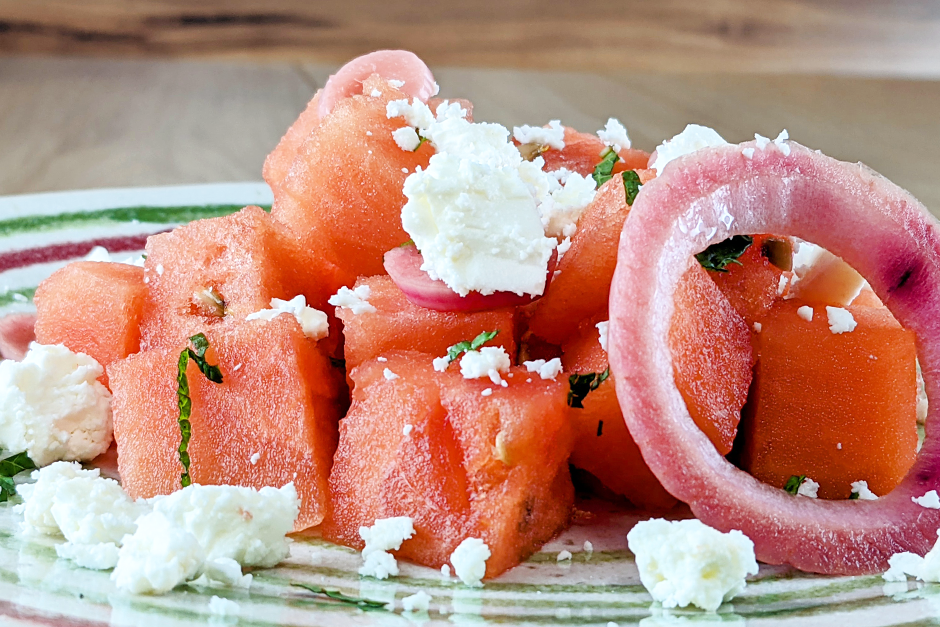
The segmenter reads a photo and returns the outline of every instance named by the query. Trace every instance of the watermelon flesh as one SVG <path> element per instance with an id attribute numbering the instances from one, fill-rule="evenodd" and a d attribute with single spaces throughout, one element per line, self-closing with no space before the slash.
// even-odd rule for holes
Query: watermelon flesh
<path id="1" fill-rule="evenodd" d="M 328 513 L 328 478 L 342 404 L 337 395 L 342 388 L 341 374 L 332 367 L 327 354 L 314 342 L 306 337 L 294 317 L 282 314 L 270 321 L 257 320 L 210 328 L 205 332 L 210 344 L 206 360 L 222 369 L 223 384 L 210 383 L 191 360 L 187 370 L 192 400 L 191 476 L 194 483 L 278 488 L 293 480 L 301 500 L 300 513 L 295 523 L 295 531 L 319 524 Z M 108 371 L 113 390 L 114 434 L 118 449 L 118 464 L 124 488 L 132 498 L 146 498 L 180 489 L 179 433 L 177 395 L 177 364 L 183 345 L 151 349 L 112 363 Z"/>
<path id="2" fill-rule="evenodd" d="M 494 577 L 522 561 L 567 523 L 574 495 L 566 461 L 572 446 L 567 420 L 566 384 L 534 377 L 521 368 L 514 368 L 505 376 L 509 387 L 495 389 L 489 379 L 463 380 L 456 365 L 441 374 L 431 366 L 432 355 L 414 352 L 390 352 L 383 361 L 366 361 L 350 374 L 355 384 L 352 407 L 340 424 L 340 439 L 331 475 L 332 517 L 321 528 L 326 539 L 360 549 L 364 546 L 357 530 L 383 517 L 412 516 L 417 534 L 403 543 L 395 555 L 437 568 L 447 563 L 453 550 L 467 537 L 481 538 L 493 553 L 486 565 L 486 577 Z M 386 369 L 398 377 L 388 379 Z"/>
<path id="3" fill-rule="evenodd" d="M 754 541 L 757 559 L 771 564 L 788 563 L 802 570 L 832 574 L 865 574 L 885 571 L 890 556 L 903 550 L 923 554 L 935 543 L 940 514 L 910 501 L 940 486 L 940 467 L 936 462 L 940 442 L 929 435 L 937 428 L 939 406 L 931 404 L 926 426 L 927 437 L 917 460 L 896 489 L 875 501 L 830 501 L 795 497 L 762 482 L 724 460 L 695 425 L 671 376 L 672 364 L 666 339 L 673 310 L 673 294 L 690 255 L 736 234 L 775 233 L 791 235 L 822 246 L 858 270 L 905 328 L 914 332 L 928 396 L 936 397 L 940 370 L 940 315 L 934 310 L 940 301 L 940 241 L 935 220 L 910 194 L 861 165 L 840 162 L 791 142 L 761 150 L 753 142 L 704 149 L 672 161 L 639 195 L 623 231 L 611 296 L 610 350 L 618 397 L 627 423 L 652 471 L 672 494 L 689 504 L 697 518 L 720 530 L 738 529 Z"/>

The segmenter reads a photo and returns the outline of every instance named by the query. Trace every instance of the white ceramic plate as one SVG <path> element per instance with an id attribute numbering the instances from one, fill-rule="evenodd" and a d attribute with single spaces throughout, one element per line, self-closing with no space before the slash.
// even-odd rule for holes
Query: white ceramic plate
<path id="1" fill-rule="evenodd" d="M 665 611 L 655 606 L 641 584 L 624 536 L 634 521 L 649 517 L 638 511 L 619 511 L 599 502 L 581 502 L 578 507 L 595 512 L 591 519 L 568 530 L 526 562 L 481 589 L 470 589 L 432 569 L 402 563 L 401 576 L 384 582 L 358 576 L 359 554 L 314 538 L 296 537 L 289 559 L 274 569 L 256 571 L 250 590 L 208 589 L 182 586 L 162 597 L 135 596 L 117 592 L 105 572 L 84 570 L 56 557 L 53 539 L 38 541 L 17 536 L 20 518 L 9 503 L 0 507 L 0 625 L 134 625 L 159 626 L 216 624 L 263 625 L 593 625 L 682 625 L 692 622 L 719 622 L 740 625 L 851 625 L 855 627 L 933 623 L 940 614 L 940 586 L 909 583 L 887 584 L 879 577 L 825 577 L 809 575 L 785 568 L 763 566 L 742 595 L 715 614 Z M 249 204 L 270 205 L 270 190 L 262 182 L 154 188 L 114 189 L 0 197 L 0 314 L 32 309 L 32 292 L 41 280 L 69 261 L 83 257 L 94 245 L 104 245 L 119 260 L 141 253 L 146 236 L 192 219 L 223 215 Z M 395 602 L 395 610 L 366 611 L 310 594 L 289 584 L 308 583 L 383 602 Z M 419 590 L 432 594 L 431 612 L 414 615 L 402 613 L 400 599 Z M 212 616 L 208 601 L 214 594 L 238 602 L 238 616 Z M 573 560 L 559 563 L 556 558 L 561 549 L 573 552 Z M 593 545 L 593 552 L 583 551 L 586 539 Z"/>

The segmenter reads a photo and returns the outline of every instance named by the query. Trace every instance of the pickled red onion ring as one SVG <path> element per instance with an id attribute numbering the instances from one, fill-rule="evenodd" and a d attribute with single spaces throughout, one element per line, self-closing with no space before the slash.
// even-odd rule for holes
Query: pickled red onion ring
<path id="1" fill-rule="evenodd" d="M 905 550 L 923 555 L 936 541 L 940 512 L 913 503 L 910 498 L 940 487 L 940 438 L 930 436 L 940 427 L 940 403 L 931 403 L 926 425 L 927 437 L 913 467 L 893 492 L 873 501 L 828 501 L 797 497 L 765 484 L 727 462 L 693 422 L 674 383 L 667 335 L 673 311 L 673 293 L 690 255 L 736 234 L 777 233 L 793 235 L 825 247 L 858 269 L 904 327 L 916 333 L 918 353 L 929 398 L 940 398 L 940 232 L 935 218 L 910 194 L 863 165 L 840 162 L 792 142 L 782 148 L 772 145 L 762 150 L 753 142 L 701 150 L 673 161 L 640 192 L 623 229 L 610 300 L 609 350 L 618 398 L 628 427 L 652 471 L 672 495 L 685 502 L 702 522 L 724 531 L 739 529 L 754 541 L 758 560 L 773 564 L 789 564 L 802 570 L 830 574 L 865 574 L 885 571 L 890 555 Z"/>
<path id="2" fill-rule="evenodd" d="M 318 105 L 318 112 L 321 119 L 328 115 L 339 100 L 362 92 L 362 82 L 373 74 L 378 74 L 386 80 L 395 80 L 404 83 L 399 89 L 404 93 L 424 102 L 437 93 L 437 85 L 429 68 L 418 56 L 411 52 L 402 50 L 378 50 L 353 59 L 340 68 L 335 75 L 331 75 L 320 94 Z"/>

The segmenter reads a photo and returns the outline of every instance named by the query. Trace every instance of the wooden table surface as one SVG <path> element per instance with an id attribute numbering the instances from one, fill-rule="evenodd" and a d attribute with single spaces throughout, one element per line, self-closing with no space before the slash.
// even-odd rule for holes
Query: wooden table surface
<path id="1" fill-rule="evenodd" d="M 259 180 L 263 159 L 334 66 L 304 64 L 174 60 L 115 60 L 9 57 L 0 59 L 0 194 L 114 186 L 153 185 L 217 181 Z M 610 116 L 617 116 L 628 128 L 636 146 L 649 150 L 693 121 L 714 127 L 731 142 L 749 139 L 756 132 L 772 137 L 785 127 L 793 139 L 841 159 L 862 161 L 914 192 L 933 212 L 940 212 L 940 81 L 803 75 L 673 74 L 612 70 L 592 72 L 475 69 L 434 66 L 443 94 L 472 99 L 477 118 L 507 124 L 541 124 L 556 118 L 581 130 L 594 131 Z"/>

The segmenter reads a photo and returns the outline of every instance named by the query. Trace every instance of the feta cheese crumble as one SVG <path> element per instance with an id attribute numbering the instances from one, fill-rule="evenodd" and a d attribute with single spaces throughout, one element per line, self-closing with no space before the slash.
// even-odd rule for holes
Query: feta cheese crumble
<path id="1" fill-rule="evenodd" d="M 454 573 L 465 585 L 473 587 L 482 587 L 482 579 L 485 574 L 486 561 L 491 555 L 489 548 L 480 538 L 465 538 L 451 555 L 450 561 L 454 568 Z"/>
<path id="2" fill-rule="evenodd" d="M 877 500 L 878 496 L 871 491 L 868 486 L 867 481 L 856 481 L 851 484 L 851 492 L 858 495 L 858 500 Z"/>
<path id="3" fill-rule="evenodd" d="M 547 361 L 543 359 L 522 362 L 528 372 L 538 373 L 541 379 L 546 379 L 555 380 L 558 375 L 562 372 L 563 368 L 560 358 L 554 358 Z"/>
<path id="4" fill-rule="evenodd" d="M 387 551 L 398 550 L 403 542 L 414 535 L 413 519 L 406 517 L 394 517 L 385 519 L 377 519 L 371 527 L 360 527 L 359 534 L 365 543 L 362 553 L 364 564 L 359 570 L 360 575 L 382 579 L 398 575 L 399 571 L 395 558 Z"/>
<path id="5" fill-rule="evenodd" d="M 507 385 L 500 376 L 500 373 L 508 371 L 511 365 L 511 361 L 504 348 L 500 347 L 483 347 L 478 350 L 467 351 L 460 360 L 460 373 L 466 379 L 482 378 L 487 375 L 494 384 L 506 386 Z"/>
<path id="6" fill-rule="evenodd" d="M 565 147 L 564 136 L 564 129 L 559 120 L 551 120 L 546 127 L 540 127 L 525 125 L 513 128 L 513 138 L 521 144 L 535 144 L 561 150 Z"/>
<path id="7" fill-rule="evenodd" d="M 104 372 L 101 365 L 88 355 L 73 352 L 62 345 L 43 345 L 33 342 L 22 361 L 5 360 L 0 363 L 0 447 L 10 453 L 26 452 L 37 466 L 42 467 L 58 460 L 88 461 L 105 452 L 112 441 L 111 393 L 97 380 Z"/>
<path id="8" fill-rule="evenodd" d="M 461 295 L 474 291 L 485 295 L 500 291 L 537 295 L 544 292 L 548 260 L 557 242 L 542 224 L 565 222 L 559 228 L 571 227 L 567 222 L 584 207 L 572 208 L 572 204 L 585 203 L 584 176 L 579 184 L 570 176 L 564 187 L 543 171 L 544 160 L 539 158 L 527 163 L 509 140 L 509 130 L 498 124 L 468 122 L 465 111 L 456 103 L 442 103 L 434 116 L 425 103 L 400 100 L 387 104 L 388 118 L 401 116 L 436 148 L 426 169 L 416 171 L 406 179 L 403 188 L 407 201 L 402 210 L 402 224 L 422 253 L 423 261 L 421 268 L 430 278 L 443 281 L 450 289 Z"/>
<path id="9" fill-rule="evenodd" d="M 784 128 L 772 142 L 770 139 L 759 134 L 755 134 L 756 145 L 758 149 L 763 150 L 768 146 L 772 144 L 784 154 L 784 156 L 789 156 L 791 152 L 791 149 L 787 142 L 789 140 L 788 131 Z"/>
<path id="10" fill-rule="evenodd" d="M 387 82 L 394 88 L 399 89 L 405 85 L 405 81 L 400 80 L 396 79 L 389 79 Z"/>
<path id="11" fill-rule="evenodd" d="M 412 152 L 416 150 L 420 144 L 420 138 L 414 128 L 410 126 L 404 126 L 392 132 L 393 138 L 398 146 L 403 150 L 408 152 Z"/>
<path id="12" fill-rule="evenodd" d="M 889 558 L 889 569 L 882 575 L 886 581 L 906 581 L 908 575 L 925 582 L 940 582 L 940 543 L 940 539 L 923 557 L 910 552 L 896 553 Z"/>
<path id="13" fill-rule="evenodd" d="M 240 605 L 234 601 L 213 595 L 210 600 L 208 606 L 210 613 L 217 616 L 234 616 L 238 614 L 240 610 Z"/>
<path id="14" fill-rule="evenodd" d="M 694 519 L 675 521 L 652 519 L 638 523 L 627 535 L 629 549 L 634 553 L 641 581 L 653 598 L 666 608 L 685 607 L 692 604 L 709 611 L 715 611 L 723 602 L 731 599 L 745 588 L 747 575 L 758 574 L 753 542 L 737 529 L 724 534 Z"/>
<path id="15" fill-rule="evenodd" d="M 608 341 L 609 321 L 602 321 L 595 325 L 598 331 L 599 336 L 598 340 L 602 348 L 606 353 L 608 350 Z"/>
<path id="16" fill-rule="evenodd" d="M 424 591 L 420 591 L 413 595 L 402 598 L 402 607 L 405 612 L 425 612 L 429 610 L 430 604 L 432 597 Z"/>
<path id="17" fill-rule="evenodd" d="M 818 491 L 820 484 L 807 477 L 804 480 L 799 487 L 797 493 L 798 496 L 802 496 L 810 498 L 818 498 Z"/>
<path id="18" fill-rule="evenodd" d="M 336 294 L 330 297 L 328 303 L 335 306 L 349 309 L 355 315 L 359 315 L 365 313 L 374 313 L 377 311 L 375 307 L 369 303 L 367 299 L 371 296 L 371 288 L 367 285 L 361 285 L 351 290 L 347 287 L 341 287 Z"/>
<path id="19" fill-rule="evenodd" d="M 136 533 L 124 537 L 118 560 L 111 577 L 119 589 L 136 594 L 163 594 L 183 582 L 196 577 L 205 560 L 205 552 L 193 534 L 177 527 L 160 512 L 152 512 L 137 519 Z"/>
<path id="20" fill-rule="evenodd" d="M 562 550 L 557 554 L 556 559 L 557 562 L 567 561 L 571 561 L 573 557 L 572 553 L 567 550 Z"/>
<path id="21" fill-rule="evenodd" d="M 808 322 L 812 321 L 814 313 L 812 307 L 804 305 L 798 308 L 796 314 L 802 319 Z"/>
<path id="22" fill-rule="evenodd" d="M 406 424 L 403 428 L 403 436 L 408 437 L 412 432 L 414 427 L 410 424 Z"/>
<path id="23" fill-rule="evenodd" d="M 913 502 L 925 508 L 932 509 L 940 509 L 940 497 L 936 490 L 930 490 L 920 497 L 911 497 L 912 501 Z"/>
<path id="24" fill-rule="evenodd" d="M 451 363 L 449 357 L 445 356 L 436 358 L 432 359 L 432 364 L 435 371 L 440 372 L 445 372 L 450 363 Z"/>
<path id="25" fill-rule="evenodd" d="M 383 371 L 383 375 L 385 379 L 391 381 L 399 378 L 399 375 L 396 374 L 389 369 L 390 368 L 385 368 Z"/>
<path id="26" fill-rule="evenodd" d="M 306 299 L 304 295 L 298 295 L 288 301 L 276 298 L 271 299 L 269 309 L 263 309 L 246 316 L 246 320 L 262 320 L 269 321 L 282 314 L 293 315 L 302 328 L 305 337 L 318 341 L 329 336 L 329 324 L 327 314 L 321 311 L 306 305 Z"/>
<path id="27" fill-rule="evenodd" d="M 728 143 L 712 128 L 689 123 L 682 132 L 658 146 L 656 150 L 656 158 L 650 167 L 662 173 L 664 167 L 670 162 L 678 158 L 705 148 L 724 145 Z"/>
<path id="28" fill-rule="evenodd" d="M 827 315 L 830 331 L 834 334 L 839 334 L 852 331 L 856 328 L 857 323 L 851 313 L 846 309 L 838 307 L 826 306 Z"/>
<path id="29" fill-rule="evenodd" d="M 623 149 L 629 149 L 632 145 L 626 129 L 620 121 L 615 118 L 609 118 L 604 129 L 598 131 L 597 136 L 608 146 L 612 147 L 615 152 L 619 152 Z"/>

